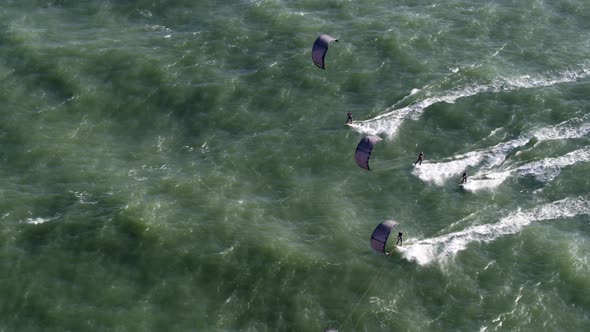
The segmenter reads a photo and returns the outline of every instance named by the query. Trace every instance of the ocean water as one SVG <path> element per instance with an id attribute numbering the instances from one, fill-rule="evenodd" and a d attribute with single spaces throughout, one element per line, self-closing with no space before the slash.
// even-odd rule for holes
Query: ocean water
<path id="1" fill-rule="evenodd" d="M 583 0 L 545 1 L 387 1 L 301 0 L 202 1 L 4 0 L 0 18 L 0 331 L 437 331 L 589 331 L 590 322 L 590 2 Z M 404 246 L 388 246 L 391 256 L 373 251 L 368 243 L 372 232 L 381 221 L 395 219 L 404 235 Z M 371 155 L 371 172 L 359 168 L 353 159 L 357 143 L 368 134 L 381 136 Z M 322 32 L 338 38 L 326 54 L 326 71 L 313 66 L 311 45 Z M 426 157 L 421 167 L 411 165 L 422 150 Z M 347 112 L 353 112 L 356 124 L 344 127 Z M 463 172 L 471 176 L 464 187 L 457 186 Z"/>

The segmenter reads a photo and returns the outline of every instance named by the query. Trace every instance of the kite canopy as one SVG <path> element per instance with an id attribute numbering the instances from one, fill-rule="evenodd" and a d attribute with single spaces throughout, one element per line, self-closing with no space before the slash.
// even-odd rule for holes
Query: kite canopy
<path id="1" fill-rule="evenodd" d="M 380 141 L 382 141 L 380 137 L 372 135 L 363 138 L 358 144 L 355 153 L 355 158 L 356 162 L 360 167 L 365 169 L 370 170 L 369 163 L 370 156 L 374 145 Z"/>
<path id="2" fill-rule="evenodd" d="M 378 225 L 373 232 L 371 238 L 371 247 L 376 251 L 380 252 L 385 253 L 385 249 L 388 238 L 390 234 L 393 230 L 398 224 L 398 223 L 392 220 L 386 220 Z"/>
<path id="3" fill-rule="evenodd" d="M 339 41 L 335 38 L 326 34 L 323 34 L 318 37 L 314 43 L 312 50 L 312 59 L 315 65 L 320 68 L 325 70 L 324 59 L 330 45 L 334 41 L 338 42 Z"/>

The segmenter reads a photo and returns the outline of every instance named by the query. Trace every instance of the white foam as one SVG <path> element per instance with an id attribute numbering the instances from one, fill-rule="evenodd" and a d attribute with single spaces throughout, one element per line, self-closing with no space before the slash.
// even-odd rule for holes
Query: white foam
<path id="1" fill-rule="evenodd" d="M 422 180 L 426 182 L 430 182 L 440 186 L 444 185 L 445 181 L 450 178 L 459 176 L 467 167 L 479 164 L 484 157 L 482 153 L 475 151 L 456 157 L 451 161 L 436 163 L 424 162 L 421 166 L 414 169 L 413 174 L 417 175 Z"/>
<path id="2" fill-rule="evenodd" d="M 457 253 L 466 249 L 471 243 L 490 242 L 506 235 L 519 233 L 524 227 L 534 222 L 558 219 L 572 218 L 577 216 L 590 214 L 590 202 L 586 196 L 576 198 L 568 198 L 550 203 L 524 211 L 518 210 L 501 219 L 498 223 L 473 226 L 460 231 L 431 238 L 424 239 L 400 248 L 403 257 L 420 265 L 426 265 L 435 262 L 443 263 L 455 257 Z"/>
<path id="3" fill-rule="evenodd" d="M 448 91 L 446 95 L 430 97 L 399 109 L 394 109 L 390 108 L 383 114 L 371 119 L 363 121 L 357 121 L 357 130 L 362 133 L 374 135 L 384 134 L 389 138 L 393 138 L 398 131 L 402 123 L 407 119 L 417 120 L 422 114 L 427 107 L 440 102 L 453 103 L 460 98 L 476 95 L 476 94 L 489 91 L 489 87 L 481 85 L 472 85 L 452 91 Z M 411 95 L 417 94 L 421 90 L 413 89 Z"/>
<path id="4" fill-rule="evenodd" d="M 586 114 L 581 118 L 573 118 L 565 121 L 557 125 L 536 130 L 533 134 L 537 139 L 541 141 L 563 139 L 572 139 L 584 137 L 590 134 L 590 114 Z"/>
<path id="5" fill-rule="evenodd" d="M 567 166 L 570 166 L 579 162 L 586 162 L 590 161 L 590 147 L 576 150 L 559 157 L 542 159 L 544 160 L 537 161 L 518 167 L 517 171 L 519 176 L 531 175 L 541 182 L 549 182 L 558 175 L 561 169 Z"/>
<path id="6" fill-rule="evenodd" d="M 437 163 L 431 163 L 427 162 L 422 164 L 422 167 L 414 169 L 413 173 L 418 176 L 421 180 L 442 186 L 446 180 L 452 177 L 460 178 L 461 173 L 469 167 L 481 166 L 488 169 L 501 165 L 505 161 L 508 154 L 516 148 L 527 144 L 530 140 L 527 136 L 513 140 L 498 144 L 490 148 L 477 150 L 451 157 L 450 160 Z"/>
<path id="7" fill-rule="evenodd" d="M 482 175 L 477 174 L 469 179 L 467 183 L 463 185 L 463 189 L 472 192 L 485 189 L 490 189 L 494 188 L 498 186 L 506 180 L 513 172 L 511 171 L 506 171 L 502 172 L 498 172 L 488 173 L 482 176 Z"/>
<path id="8" fill-rule="evenodd" d="M 147 10 L 142 10 L 136 9 L 137 12 L 143 16 L 147 18 L 151 18 L 153 15 L 151 11 Z"/>
<path id="9" fill-rule="evenodd" d="M 495 135 L 502 130 L 504 130 L 504 128 L 502 127 L 498 127 L 500 128 L 497 128 L 491 132 L 490 133 L 488 136 L 488 138 L 493 136 Z"/>
<path id="10" fill-rule="evenodd" d="M 39 217 L 35 218 L 28 218 L 25 220 L 24 221 L 25 223 L 32 224 L 36 225 L 51 221 L 57 218 L 58 217 L 48 217 L 46 218 Z"/>
<path id="11" fill-rule="evenodd" d="M 525 134 L 516 139 L 501 143 L 486 149 L 481 149 L 462 154 L 455 155 L 440 162 L 423 162 L 422 167 L 412 170 L 414 174 L 424 181 L 441 186 L 450 178 L 460 178 L 461 173 L 469 167 L 481 167 L 478 173 L 472 175 L 469 182 L 464 188 L 471 191 L 494 188 L 503 182 L 513 171 L 517 171 L 520 176 L 527 175 L 532 175 L 542 182 L 548 182 L 558 175 L 561 168 L 571 165 L 576 162 L 583 162 L 588 161 L 588 149 L 578 150 L 558 158 L 550 158 L 534 163 L 524 165 L 517 169 L 505 169 L 497 172 L 493 171 L 503 164 L 512 151 L 529 143 L 534 136 L 538 141 L 581 138 L 590 134 L 590 113 L 580 118 L 573 118 L 553 126 L 546 127 L 536 130 L 529 134 Z"/>

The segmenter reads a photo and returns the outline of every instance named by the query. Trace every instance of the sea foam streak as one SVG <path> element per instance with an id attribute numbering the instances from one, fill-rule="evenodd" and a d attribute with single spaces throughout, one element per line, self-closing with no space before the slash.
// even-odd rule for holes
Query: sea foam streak
<path id="1" fill-rule="evenodd" d="M 590 202 L 586 196 L 576 198 L 568 198 L 550 203 L 525 211 L 516 211 L 503 218 L 498 223 L 473 226 L 460 231 L 431 238 L 420 240 L 404 247 L 397 248 L 405 259 L 416 262 L 420 265 L 426 265 L 435 262 L 444 262 L 454 257 L 459 252 L 467 248 L 468 244 L 482 242 L 491 242 L 502 236 L 518 233 L 525 227 L 534 222 L 547 220 L 571 218 L 578 216 L 590 214 Z"/>
<path id="2" fill-rule="evenodd" d="M 511 78 L 494 80 L 489 84 L 470 84 L 454 89 L 445 91 L 440 95 L 429 96 L 430 92 L 424 92 L 427 96 L 426 98 L 401 108 L 395 108 L 396 105 L 386 109 L 385 113 L 371 119 L 363 121 L 355 121 L 355 130 L 361 133 L 375 135 L 383 134 L 390 139 L 394 137 L 402 123 L 407 119 L 417 120 L 422 114 L 427 107 L 440 102 L 452 103 L 461 98 L 473 96 L 482 93 L 502 92 L 525 89 L 545 87 L 563 83 L 574 82 L 579 79 L 587 77 L 590 73 L 590 68 L 585 64 L 576 69 L 570 69 L 551 75 L 527 75 Z M 410 95 L 402 99 L 402 103 L 406 99 L 412 96 L 417 95 L 427 89 L 428 87 L 421 89 L 413 89 Z"/>

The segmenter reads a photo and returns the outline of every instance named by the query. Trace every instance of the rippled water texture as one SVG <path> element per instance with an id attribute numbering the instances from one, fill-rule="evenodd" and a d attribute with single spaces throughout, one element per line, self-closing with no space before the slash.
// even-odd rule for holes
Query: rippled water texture
<path id="1" fill-rule="evenodd" d="M 0 15 L 0 331 L 326 331 L 590 331 L 590 115 L 590 1 L 278 1 L 14 1 L 4 1 Z M 368 243 L 374 228 L 384 220 L 395 220 L 404 235 L 403 246 L 387 245 L 390 256 L 373 251 Z M 367 134 L 381 137 L 371 152 L 371 172 L 358 167 L 353 156 L 357 145 Z M 321 33 L 337 38 L 326 54 L 326 71 L 311 62 L 311 45 Z M 354 125 L 345 127 L 346 113 L 353 112 Z M 422 165 L 412 165 L 421 151 L 426 155 Z M 459 187 L 462 172 L 469 174 L 468 183 Z"/>

